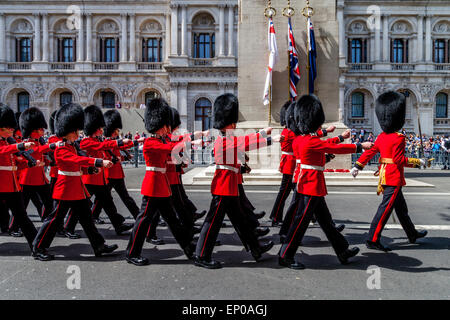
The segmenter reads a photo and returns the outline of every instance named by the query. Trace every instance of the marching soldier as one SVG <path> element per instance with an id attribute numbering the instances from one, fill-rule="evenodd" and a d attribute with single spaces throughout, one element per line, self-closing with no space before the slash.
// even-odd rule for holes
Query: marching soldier
<path id="1" fill-rule="evenodd" d="M 296 125 L 301 135 L 296 138 L 293 144 L 294 152 L 298 153 L 301 163 L 297 187 L 298 197 L 298 206 L 294 220 L 290 227 L 285 240 L 279 252 L 279 265 L 293 269 L 304 269 L 305 265 L 293 259 L 314 213 L 320 226 L 326 235 L 342 264 L 348 263 L 348 259 L 356 255 L 360 250 L 356 247 L 350 249 L 347 240 L 336 229 L 333 223 L 331 215 L 325 201 L 325 197 L 327 193 L 323 171 L 326 159 L 325 154 L 343 154 L 359 152 L 363 149 L 371 148 L 372 143 L 352 144 L 335 144 L 322 140 L 317 136 L 317 132 L 325 121 L 325 117 L 320 99 L 313 95 L 305 95 L 297 101 L 294 112 Z"/>
<path id="2" fill-rule="evenodd" d="M 406 185 L 404 174 L 404 167 L 418 167 L 427 165 L 426 160 L 405 157 L 405 136 L 398 132 L 403 126 L 405 122 L 406 103 L 404 95 L 393 91 L 382 94 L 377 100 L 376 105 L 376 114 L 380 125 L 383 131 L 376 140 L 373 148 L 363 153 L 356 163 L 351 172 L 355 178 L 359 172 L 378 153 L 380 153 L 379 181 L 377 194 L 383 193 L 383 199 L 371 224 L 368 239 L 366 244 L 369 249 L 374 249 L 387 252 L 392 249 L 380 243 L 381 233 L 394 208 L 404 230 L 406 233 L 410 243 L 415 243 L 418 238 L 426 237 L 427 231 L 417 231 L 408 214 L 408 209 L 402 191 L 402 187 Z"/>
<path id="3" fill-rule="evenodd" d="M 26 150 L 34 146 L 34 142 L 10 143 L 14 131 L 17 126 L 16 118 L 13 111 L 7 106 L 0 103 L 0 181 L 3 181 L 0 185 L 0 199 L 4 204 L 6 208 L 10 208 L 14 219 L 24 235 L 31 249 L 33 240 L 37 233 L 36 229 L 27 214 L 23 201 L 23 196 L 21 192 L 21 187 L 18 180 L 17 172 L 18 168 L 22 168 L 27 165 L 26 161 L 18 159 L 15 154 Z"/>
<path id="4" fill-rule="evenodd" d="M 96 258 L 109 253 L 117 249 L 118 245 L 106 245 L 104 239 L 98 231 L 93 222 L 90 208 L 89 193 L 82 180 L 82 170 L 94 166 L 99 168 L 112 167 L 112 162 L 100 158 L 84 157 L 78 156 L 76 149 L 73 144 L 78 138 L 78 131 L 83 128 L 84 120 L 84 113 L 82 107 L 76 104 L 66 104 L 60 108 L 55 117 L 55 131 L 57 136 L 63 139 L 65 144 L 57 148 L 54 152 L 56 163 L 59 169 L 58 174 L 58 178 L 55 184 L 53 192 L 53 197 L 56 203 L 54 209 L 45 220 L 33 242 L 33 256 L 36 260 L 47 261 L 54 259 L 54 256 L 47 251 L 55 236 L 58 228 L 61 224 L 70 208 L 78 218 L 80 223 L 86 234 L 94 251 Z"/>
<path id="5" fill-rule="evenodd" d="M 124 157 L 121 153 L 133 146 L 137 147 L 140 142 L 144 142 L 145 138 L 141 138 L 137 140 L 134 140 L 132 144 L 123 145 L 123 146 L 105 151 L 105 159 L 111 160 L 113 162 L 113 166 L 106 170 L 105 174 L 108 181 L 108 186 L 110 190 L 114 189 L 133 217 L 135 220 L 139 213 L 139 209 L 134 200 L 129 194 L 125 184 L 125 177 L 122 165 L 121 163 Z M 105 124 L 104 135 L 106 137 L 105 141 L 113 141 L 118 139 L 119 135 L 119 130 L 122 129 L 122 121 L 120 113 L 116 110 L 110 110 L 104 113 Z M 103 206 L 99 198 L 95 198 L 93 216 L 95 218 L 99 217 L 100 213 L 103 208 Z"/>
<path id="6" fill-rule="evenodd" d="M 194 250 L 194 246 L 191 242 L 193 238 L 192 230 L 183 225 L 177 216 L 173 206 L 171 196 L 172 194 L 169 181 L 166 174 L 166 162 L 170 154 L 178 154 L 185 145 L 184 140 L 175 144 L 167 142 L 165 138 L 171 131 L 171 125 L 172 121 L 170 108 L 166 101 L 159 99 L 153 99 L 149 102 L 145 111 L 145 126 L 150 135 L 145 141 L 143 151 L 146 164 L 146 173 L 141 188 L 142 200 L 141 211 L 136 220 L 129 241 L 126 252 L 126 261 L 137 266 L 143 266 L 148 264 L 149 260 L 141 255 L 141 253 L 146 236 L 152 223 L 156 223 L 155 216 L 158 211 L 167 223 L 173 235 L 187 257 L 191 260 Z"/>
<path id="7" fill-rule="evenodd" d="M 206 268 L 213 269 L 221 268 L 221 263 L 210 258 L 225 215 L 226 213 L 245 246 L 249 249 L 257 262 L 262 254 L 270 250 L 273 246 L 273 242 L 260 244 L 256 236 L 246 220 L 242 216 L 242 210 L 239 199 L 238 184 L 240 169 L 239 159 L 247 151 L 256 149 L 271 144 L 271 138 L 266 138 L 267 134 L 271 133 L 272 128 L 268 128 L 258 133 L 238 137 L 233 135 L 239 116 L 239 105 L 237 97 L 231 94 L 224 94 L 216 99 L 214 106 L 214 128 L 220 130 L 220 136 L 215 140 L 214 153 L 216 164 L 216 170 L 211 187 L 212 199 L 209 211 L 205 219 L 197 245 L 194 259 L 195 265 Z"/>
<path id="8" fill-rule="evenodd" d="M 104 117 L 99 107 L 92 105 L 84 109 L 85 118 L 84 121 L 84 131 L 87 137 L 82 140 L 80 144 L 80 148 L 85 151 L 89 157 L 101 158 L 105 158 L 104 151 L 112 149 L 117 149 L 123 146 L 133 147 L 130 139 L 123 139 L 103 141 L 101 138 L 105 124 Z M 124 217 L 118 213 L 112 197 L 111 192 L 107 184 L 107 180 L 104 169 L 100 168 L 98 174 L 84 174 L 82 180 L 90 194 L 94 196 L 99 200 L 110 220 L 117 234 L 120 235 L 133 227 L 133 224 L 125 223 Z M 74 229 L 76 224 L 77 218 L 76 214 L 71 214 L 65 228 L 71 233 Z M 91 210 L 95 212 L 95 205 Z"/>

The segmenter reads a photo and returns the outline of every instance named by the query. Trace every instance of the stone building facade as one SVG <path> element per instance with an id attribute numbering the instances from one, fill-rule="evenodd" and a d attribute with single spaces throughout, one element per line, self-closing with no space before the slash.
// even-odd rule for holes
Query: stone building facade
<path id="1" fill-rule="evenodd" d="M 84 106 L 94 104 L 106 108 L 120 106 L 124 112 L 135 116 L 128 122 L 130 131 L 135 126 L 136 114 L 130 111 L 141 106 L 148 98 L 161 95 L 180 111 L 183 126 L 191 130 L 208 127 L 211 108 L 215 98 L 225 92 L 237 93 L 237 28 L 238 0 L 128 0 L 110 1 L 104 0 L 66 1 L 19 0 L 15 1 L 0 1 L 0 101 L 19 111 L 31 106 L 38 106 L 47 115 L 67 101 L 77 102 Z"/>
<path id="2" fill-rule="evenodd" d="M 419 133 L 419 117 L 423 134 L 448 134 L 450 130 L 450 114 L 448 110 L 450 89 L 450 6 L 448 1 L 431 0 L 427 1 L 387 1 L 337 0 L 337 11 L 339 26 L 340 91 L 341 121 L 350 127 L 361 128 L 377 133 L 381 131 L 375 116 L 374 101 L 380 93 L 389 89 L 404 93 L 407 99 L 407 111 L 405 128 L 407 132 Z"/>

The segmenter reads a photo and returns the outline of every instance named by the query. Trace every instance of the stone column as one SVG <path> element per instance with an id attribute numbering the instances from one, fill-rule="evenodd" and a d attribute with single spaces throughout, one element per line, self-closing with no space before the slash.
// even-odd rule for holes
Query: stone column
<path id="1" fill-rule="evenodd" d="M 6 62 L 6 54 L 5 56 L 6 50 L 6 31 L 5 20 L 5 16 L 3 12 L 1 12 L 0 15 L 0 63 Z"/>
<path id="2" fill-rule="evenodd" d="M 43 16 L 43 23 L 42 27 L 43 31 L 43 42 L 42 61 L 44 62 L 48 62 L 49 60 L 49 38 L 48 21 L 48 17 L 47 13 L 44 13 Z"/>
<path id="3" fill-rule="evenodd" d="M 171 12 L 171 55 L 174 56 L 178 56 L 178 5 L 176 4 L 172 4 L 171 7 L 172 11 Z"/>
<path id="4" fill-rule="evenodd" d="M 337 16 L 339 28 L 339 56 L 340 60 L 344 62 L 344 65 L 347 60 L 346 58 L 347 50 L 346 51 L 347 46 L 345 42 L 345 31 L 344 10 L 344 5 L 342 4 L 338 4 L 337 9 Z"/>
<path id="5" fill-rule="evenodd" d="M 224 56 L 225 36 L 224 17 L 224 6 L 225 5 L 221 4 L 219 6 L 219 56 Z"/>
<path id="6" fill-rule="evenodd" d="M 120 47 L 120 62 L 126 62 L 127 60 L 127 14 L 121 14 L 122 21 L 121 22 L 122 31 Z"/>
<path id="7" fill-rule="evenodd" d="M 89 12 L 86 16 L 86 31 L 87 29 L 86 36 L 86 61 L 88 62 L 92 62 L 92 14 L 90 13 Z"/>
<path id="8" fill-rule="evenodd" d="M 229 5 L 228 16 L 228 55 L 229 57 L 233 57 L 234 55 L 234 5 Z"/>
<path id="9" fill-rule="evenodd" d="M 34 42 L 33 55 L 34 53 L 33 62 L 37 62 L 41 60 L 41 39 L 40 20 L 40 15 L 41 14 L 38 13 L 34 14 L 35 19 L 34 20 Z"/>
<path id="10" fill-rule="evenodd" d="M 388 23 L 389 21 L 389 14 L 384 14 L 383 17 L 383 62 L 388 63 L 389 63 L 390 59 L 390 52 L 389 33 Z"/>
<path id="11" fill-rule="evenodd" d="M 376 62 L 380 62 L 381 50 L 381 32 L 380 27 L 376 21 L 375 30 L 375 60 Z"/>
<path id="12" fill-rule="evenodd" d="M 187 5 L 181 5 L 182 12 L 181 21 L 181 54 L 182 56 L 186 56 L 187 54 L 187 16 L 186 18 L 187 12 Z"/>
<path id="13" fill-rule="evenodd" d="M 130 54 L 129 61 L 131 62 L 135 62 L 136 60 L 136 39 L 135 20 L 135 14 L 133 13 L 129 15 L 130 17 Z"/>
<path id="14" fill-rule="evenodd" d="M 79 28 L 77 44 L 77 62 L 83 62 L 84 60 L 84 14 L 80 12 Z"/>
<path id="15" fill-rule="evenodd" d="M 186 119 L 187 115 L 187 90 L 188 84 L 186 83 L 180 83 L 178 87 L 179 95 L 178 97 L 179 101 L 178 106 L 178 110 L 180 114 L 181 117 Z"/>
<path id="16" fill-rule="evenodd" d="M 166 14 L 165 29 L 166 30 L 165 33 L 165 60 L 167 60 L 170 54 L 171 42 L 171 31 L 170 18 L 170 14 Z"/>
<path id="17" fill-rule="evenodd" d="M 418 27 L 417 36 L 417 60 L 418 62 L 422 62 L 423 60 L 423 53 L 424 49 L 423 42 L 423 15 L 418 15 L 417 20 Z"/>
<path id="18" fill-rule="evenodd" d="M 430 63 L 432 59 L 432 48 L 431 29 L 431 17 L 432 16 L 428 15 L 426 17 L 426 42 L 425 46 L 426 50 L 426 56 L 425 58 L 426 62 Z"/>
<path id="19" fill-rule="evenodd" d="M 170 83 L 170 89 L 171 87 L 170 94 L 170 105 L 178 110 L 179 110 L 178 105 L 178 83 L 176 82 L 172 82 L 174 83 Z"/>

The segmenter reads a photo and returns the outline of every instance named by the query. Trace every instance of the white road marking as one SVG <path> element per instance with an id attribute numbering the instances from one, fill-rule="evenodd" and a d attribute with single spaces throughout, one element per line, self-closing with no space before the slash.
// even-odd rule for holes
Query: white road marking
<path id="1" fill-rule="evenodd" d="M 450 193 L 444 193 L 422 192 L 403 192 L 404 195 L 409 196 L 446 196 L 446 197 L 450 196 Z M 333 195 L 376 195 L 376 191 L 370 192 L 365 192 L 333 191 L 329 191 L 328 194 Z M 278 194 L 278 190 L 247 190 L 244 192 L 251 194 Z M 191 193 L 210 193 L 209 189 L 205 190 L 203 189 L 186 189 L 186 192 Z M 142 189 L 128 189 L 129 192 L 140 192 Z"/>
<path id="2" fill-rule="evenodd" d="M 416 229 L 421 230 L 425 229 L 425 230 L 446 231 L 450 231 L 450 225 L 415 225 Z M 370 229 L 370 225 L 369 224 L 365 225 L 357 225 L 347 224 L 345 225 L 349 228 L 358 229 Z M 401 225 L 399 224 L 386 224 L 384 228 L 385 229 L 393 229 L 398 230 L 398 229 L 402 230 L 403 229 Z"/>

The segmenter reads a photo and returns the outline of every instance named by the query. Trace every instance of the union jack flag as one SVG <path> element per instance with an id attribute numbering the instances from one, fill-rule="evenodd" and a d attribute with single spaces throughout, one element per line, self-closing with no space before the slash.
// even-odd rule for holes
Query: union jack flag
<path id="1" fill-rule="evenodd" d="M 299 66 L 298 53 L 297 55 L 296 45 L 293 33 L 291 22 L 291 18 L 289 16 L 288 23 L 288 49 L 289 53 L 290 83 L 290 96 L 292 101 L 294 101 L 298 95 L 297 85 L 301 77 Z"/>

